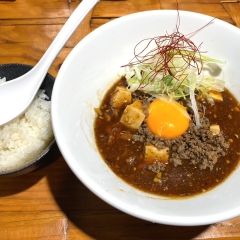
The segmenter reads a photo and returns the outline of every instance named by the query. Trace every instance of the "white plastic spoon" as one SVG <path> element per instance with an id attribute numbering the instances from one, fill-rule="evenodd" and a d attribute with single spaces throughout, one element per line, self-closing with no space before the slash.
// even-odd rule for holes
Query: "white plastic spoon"
<path id="1" fill-rule="evenodd" d="M 62 48 L 78 26 L 89 12 L 100 0 L 83 0 L 76 9 L 67 21 L 58 34 L 48 49 L 40 60 L 32 70 L 20 77 L 4 83 L 0 84 L 0 126 L 12 120 L 24 112 L 31 103 L 34 98 L 44 79 L 52 63 Z"/>

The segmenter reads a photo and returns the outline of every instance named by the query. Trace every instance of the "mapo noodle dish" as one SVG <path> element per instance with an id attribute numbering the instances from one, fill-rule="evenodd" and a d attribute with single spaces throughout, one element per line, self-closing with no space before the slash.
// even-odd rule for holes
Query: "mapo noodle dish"
<path id="1" fill-rule="evenodd" d="M 201 46 L 196 46 L 190 39 L 196 32 L 186 35 L 179 32 L 179 22 L 174 33 L 142 40 L 136 46 L 134 50 L 134 58 L 127 64 L 123 66 L 125 73 L 106 93 L 99 107 L 94 109 L 97 114 L 94 127 L 96 142 L 99 151 L 102 157 L 115 174 L 131 185 L 145 192 L 170 197 L 187 197 L 206 192 L 223 182 L 237 167 L 240 154 L 240 105 L 234 97 L 225 87 L 225 80 L 221 74 L 226 64 L 224 61 L 212 58 L 205 53 L 200 51 Z"/>

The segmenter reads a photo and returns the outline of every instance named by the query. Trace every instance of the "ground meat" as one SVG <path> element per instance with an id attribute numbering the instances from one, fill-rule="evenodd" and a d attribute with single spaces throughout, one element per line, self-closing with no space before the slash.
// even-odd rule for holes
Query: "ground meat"
<path id="1" fill-rule="evenodd" d="M 166 166 L 164 163 L 158 162 L 154 162 L 154 163 L 150 165 L 149 164 L 147 168 L 153 172 L 158 173 L 164 171 Z"/>
<path id="2" fill-rule="evenodd" d="M 225 156 L 225 152 L 229 145 L 230 144 L 226 143 L 224 137 L 222 133 L 218 135 L 214 135 L 209 131 L 210 125 L 209 120 L 203 116 L 201 126 L 198 130 L 194 123 L 191 123 L 189 128 L 186 133 L 185 133 L 180 137 L 176 139 L 172 144 L 171 149 L 171 155 L 170 160 L 175 166 L 179 165 L 180 161 L 184 159 L 190 160 L 194 165 L 198 165 L 201 169 L 205 169 L 209 167 L 211 171 L 212 170 L 217 161 L 220 156 Z"/>
<path id="3" fill-rule="evenodd" d="M 217 161 L 220 156 L 225 156 L 226 152 L 229 147 L 229 145 L 226 141 L 221 131 L 219 135 L 213 135 L 210 131 L 210 125 L 209 121 L 206 117 L 202 116 L 201 119 L 201 126 L 199 129 L 195 126 L 193 113 L 190 109 L 189 112 L 191 119 L 190 125 L 187 131 L 181 136 L 177 138 L 173 139 L 168 139 L 160 138 L 150 132 L 150 131 L 146 126 L 146 121 L 143 122 L 137 133 L 133 135 L 133 140 L 143 142 L 147 145 L 151 144 L 158 148 L 158 149 L 162 149 L 166 147 L 170 147 L 170 155 L 169 162 L 175 166 L 182 165 L 182 160 L 189 160 L 193 164 L 197 166 L 201 169 L 205 169 L 208 168 L 212 170 Z M 143 100 L 143 109 L 146 114 L 147 107 L 153 99 L 148 96 L 146 98 L 145 95 L 141 93 L 140 96 L 137 92 L 137 98 Z M 155 163 L 147 168 L 155 172 L 163 171 L 164 169 L 161 164 Z M 203 108 L 203 106 L 199 106 L 199 109 Z"/>

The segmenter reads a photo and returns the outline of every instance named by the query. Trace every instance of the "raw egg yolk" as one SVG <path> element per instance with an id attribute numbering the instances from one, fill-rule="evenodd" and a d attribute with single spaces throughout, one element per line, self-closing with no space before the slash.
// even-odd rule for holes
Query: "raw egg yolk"
<path id="1" fill-rule="evenodd" d="M 175 101 L 170 101 L 158 99 L 156 99 L 149 105 L 148 110 L 147 125 L 151 132 L 159 137 L 172 139 L 180 136 L 188 129 L 189 125 L 190 119 L 185 107 Z"/>

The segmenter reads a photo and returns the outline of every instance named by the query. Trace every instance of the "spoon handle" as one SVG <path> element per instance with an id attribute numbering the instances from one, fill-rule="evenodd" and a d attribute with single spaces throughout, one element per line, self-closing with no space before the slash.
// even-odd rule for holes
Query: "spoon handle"
<path id="1" fill-rule="evenodd" d="M 38 63 L 28 72 L 20 77 L 8 82 L 1 84 L 0 89 L 0 126 L 10 121 L 18 116 L 24 112 L 29 105 L 30 105 L 42 83 L 52 63 L 64 45 L 78 26 L 82 21 L 91 9 L 96 5 L 99 0 L 82 0 L 82 1 L 64 25 L 52 43 Z"/>
<path id="2" fill-rule="evenodd" d="M 69 18 L 60 31 L 54 40 L 40 60 L 32 70 L 32 75 L 36 77 L 37 76 L 39 76 L 39 82 L 36 81 L 35 86 L 37 90 L 38 90 L 53 61 L 54 61 L 60 51 L 76 29 L 89 12 L 99 1 L 100 0 L 83 0 Z M 39 73 L 41 76 L 42 75 L 40 80 L 40 78 Z"/>

